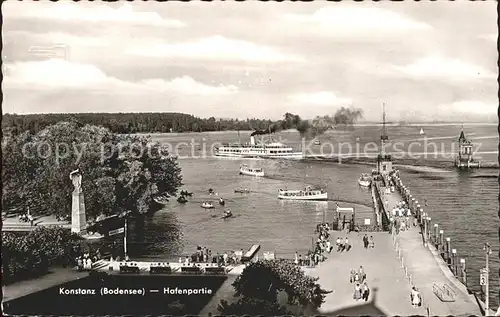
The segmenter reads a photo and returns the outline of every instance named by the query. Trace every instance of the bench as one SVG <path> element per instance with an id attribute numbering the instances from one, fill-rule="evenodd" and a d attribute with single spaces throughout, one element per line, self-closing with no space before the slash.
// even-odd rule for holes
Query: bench
<path id="1" fill-rule="evenodd" d="M 226 269 L 223 267 L 206 267 L 205 270 L 205 274 L 210 275 L 225 275 L 226 273 Z"/>
<path id="2" fill-rule="evenodd" d="M 169 266 L 150 266 L 150 274 L 171 274 L 172 272 L 172 268 Z"/>
<path id="3" fill-rule="evenodd" d="M 135 266 L 120 266 L 120 273 L 123 274 L 136 274 L 140 273 L 140 271 L 139 267 Z"/>
<path id="4" fill-rule="evenodd" d="M 435 283 L 433 285 L 433 293 L 443 302 L 454 302 L 456 298 L 456 294 L 454 290 L 446 284 L 443 284 L 443 286 L 440 286 Z"/>
<path id="5" fill-rule="evenodd" d="M 202 272 L 200 267 L 194 267 L 190 266 L 192 267 L 181 267 L 181 273 L 186 274 L 201 274 Z"/>

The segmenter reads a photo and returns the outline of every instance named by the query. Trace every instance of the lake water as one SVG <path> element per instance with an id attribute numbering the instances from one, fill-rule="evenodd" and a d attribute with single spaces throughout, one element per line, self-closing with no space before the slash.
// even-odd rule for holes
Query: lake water
<path id="1" fill-rule="evenodd" d="M 276 197 L 278 188 L 302 188 L 307 185 L 316 185 L 327 188 L 330 198 L 348 207 L 353 204 L 371 206 L 371 196 L 357 185 L 359 174 L 372 171 L 373 166 L 319 161 L 293 161 L 213 158 L 209 154 L 211 146 L 217 142 L 233 142 L 238 140 L 238 132 L 163 134 L 152 135 L 154 139 L 177 148 L 186 190 L 195 194 L 186 205 L 179 204 L 173 199 L 160 211 L 143 219 L 145 223 L 132 225 L 129 250 L 132 256 L 139 258 L 173 258 L 192 253 L 198 245 L 206 246 L 216 252 L 247 249 L 253 244 L 260 244 L 263 251 L 275 251 L 278 256 L 291 257 L 295 251 L 302 253 L 308 251 L 316 224 L 322 221 L 324 215 L 331 222 L 335 202 L 295 202 L 279 201 Z M 483 244 L 489 241 L 494 252 L 490 259 L 491 306 L 498 306 L 499 271 L 500 265 L 498 258 L 499 245 L 498 230 L 500 223 L 498 216 L 498 169 L 483 169 L 472 172 L 461 172 L 453 168 L 454 144 L 460 132 L 460 126 L 389 127 L 387 130 L 393 145 L 386 150 L 402 155 L 394 159 L 396 165 L 400 157 L 405 166 L 400 166 L 402 179 L 420 202 L 427 201 L 426 211 L 451 240 L 452 247 L 457 249 L 460 258 L 466 258 L 468 270 L 468 287 L 479 290 L 479 271 L 485 264 Z M 338 144 L 345 143 L 342 153 L 347 154 L 347 142 L 355 152 L 358 145 L 359 152 L 377 152 L 363 149 L 369 142 L 379 142 L 380 127 L 358 127 L 353 131 L 335 131 L 319 136 L 325 149 L 331 145 L 338 150 Z M 466 135 L 472 139 L 482 162 L 497 163 L 498 134 L 495 125 L 477 125 L 465 127 Z M 263 178 L 244 177 L 238 174 L 239 166 L 244 163 L 263 168 L 267 175 Z M 236 217 L 226 220 L 221 219 L 223 209 L 217 203 L 217 197 L 207 195 L 210 187 L 228 202 L 225 208 L 231 208 Z M 272 137 L 298 148 L 302 145 L 297 132 L 282 132 Z M 213 211 L 202 210 L 199 205 L 206 200 L 212 200 L 217 208 Z M 236 194 L 233 189 L 242 187 L 250 189 L 251 194 Z M 247 141 L 249 132 L 240 132 L 241 141 Z M 426 157 L 421 153 L 426 144 L 429 149 Z M 311 146 L 313 153 L 318 153 L 320 149 Z M 424 128 L 425 136 L 419 134 L 420 128 Z M 425 166 L 412 167 L 415 163 L 421 165 L 424 160 Z M 414 158 L 407 153 L 409 146 Z M 434 144 L 440 153 L 435 153 Z"/>

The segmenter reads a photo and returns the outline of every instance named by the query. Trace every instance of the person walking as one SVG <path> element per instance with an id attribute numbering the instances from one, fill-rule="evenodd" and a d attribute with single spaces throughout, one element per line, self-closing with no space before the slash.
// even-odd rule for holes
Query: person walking
<path id="1" fill-rule="evenodd" d="M 360 266 L 358 273 L 359 273 L 359 277 L 361 281 L 362 284 L 366 279 L 366 274 L 362 266 Z"/>
<path id="2" fill-rule="evenodd" d="M 355 279 L 356 271 L 353 269 L 351 269 L 350 272 L 350 283 L 354 283 Z"/>
<path id="3" fill-rule="evenodd" d="M 357 300 L 356 301 L 360 300 L 362 295 L 361 292 L 361 287 L 359 283 L 356 283 L 354 290 L 353 299 Z"/>
<path id="4" fill-rule="evenodd" d="M 362 298 L 363 300 L 368 301 L 370 291 L 368 286 L 366 282 L 366 280 L 363 284 L 362 291 Z"/>

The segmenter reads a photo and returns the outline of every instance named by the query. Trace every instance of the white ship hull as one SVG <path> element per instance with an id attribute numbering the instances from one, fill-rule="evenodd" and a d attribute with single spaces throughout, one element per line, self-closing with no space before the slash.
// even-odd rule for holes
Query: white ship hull
<path id="1" fill-rule="evenodd" d="M 260 177 L 264 177 L 264 171 L 258 172 L 253 172 L 242 170 L 240 170 L 240 174 L 250 176 Z"/>
<path id="2" fill-rule="evenodd" d="M 216 151 L 215 156 L 219 157 L 242 158 L 255 158 L 278 159 L 299 159 L 299 160 L 304 158 L 304 156 L 302 152 L 298 152 L 282 154 L 276 154 L 254 153 L 232 153 L 228 152 L 220 153 L 222 152 L 217 152 Z"/>
<path id="3" fill-rule="evenodd" d="M 366 187 L 370 187 L 371 183 L 371 181 L 367 180 L 358 180 L 358 184 L 361 186 Z"/>
<path id="4" fill-rule="evenodd" d="M 328 200 L 328 194 L 326 193 L 316 195 L 300 196 L 285 195 L 280 193 L 278 196 L 278 199 L 289 200 L 296 200 L 315 201 L 323 201 Z"/>

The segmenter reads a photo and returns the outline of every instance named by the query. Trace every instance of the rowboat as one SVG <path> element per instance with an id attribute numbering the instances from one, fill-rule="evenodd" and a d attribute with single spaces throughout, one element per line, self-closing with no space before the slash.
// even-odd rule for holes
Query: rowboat
<path id="1" fill-rule="evenodd" d="M 214 205 L 210 202 L 203 202 L 201 205 L 202 208 L 209 209 L 213 209 L 214 207 Z"/>

